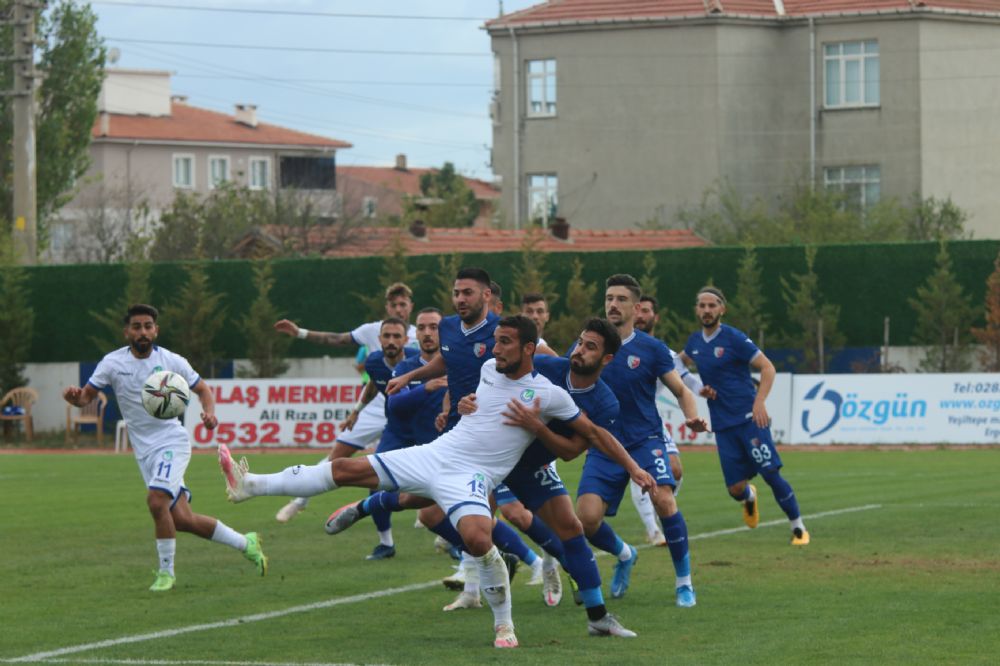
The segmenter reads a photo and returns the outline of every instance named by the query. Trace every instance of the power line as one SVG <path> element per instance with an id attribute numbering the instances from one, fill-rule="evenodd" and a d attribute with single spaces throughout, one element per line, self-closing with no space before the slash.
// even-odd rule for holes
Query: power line
<path id="1" fill-rule="evenodd" d="M 496 17 L 450 16 L 389 14 L 371 14 L 336 12 L 299 11 L 247 8 L 233 7 L 220 7 L 166 4 L 146 2 L 125 2 L 110 0 L 92 0 L 89 4 L 98 5 L 176 10 L 227 13 L 317 17 L 373 19 L 400 20 L 466 21 L 471 22 L 482 22 Z"/>
<path id="2" fill-rule="evenodd" d="M 295 78 L 258 75 L 237 76 L 233 75 L 208 75 L 186 74 L 182 72 L 175 74 L 179 77 L 198 79 L 213 79 L 257 81 L 270 81 L 292 83 L 306 83 L 372 86 L 417 87 L 425 88 L 440 87 L 474 88 L 493 89 L 493 85 L 485 83 L 428 81 L 401 81 L 349 80 L 310 78 Z"/>
<path id="3" fill-rule="evenodd" d="M 237 50 L 277 51 L 282 52 L 303 52 L 349 54 L 374 55 L 394 55 L 444 57 L 493 57 L 492 53 L 472 52 L 443 52 L 421 51 L 351 49 L 315 47 L 293 46 L 279 46 L 248 44 L 230 44 L 184 41 L 139 39 L 105 36 L 105 40 L 124 43 L 147 44 Z"/>

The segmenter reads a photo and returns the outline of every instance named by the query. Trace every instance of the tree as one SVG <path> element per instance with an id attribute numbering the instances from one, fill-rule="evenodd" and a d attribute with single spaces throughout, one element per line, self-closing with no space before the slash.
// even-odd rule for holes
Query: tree
<path id="1" fill-rule="evenodd" d="M 43 75 L 37 93 L 36 140 L 36 173 L 40 247 L 44 247 L 46 239 L 46 218 L 69 199 L 75 182 L 84 174 L 89 165 L 88 151 L 92 129 L 97 113 L 97 101 L 104 75 L 105 48 L 96 30 L 96 17 L 88 5 L 79 6 L 72 0 L 64 0 L 48 11 L 38 11 L 36 35 L 43 46 L 36 65 Z M 13 203 L 12 154 L 6 149 L 0 160 L 0 205 L 0 216 L 10 216 Z M 13 137 L 12 96 L 0 96 L 0 145 L 11 146 Z M 12 34 L 8 26 L 0 34 L 0 56 L 11 56 Z M 12 86 L 11 66 L 0 67 L 0 88 L 10 90 Z"/>
<path id="2" fill-rule="evenodd" d="M 762 346 L 769 323 L 769 317 L 764 313 L 765 301 L 762 280 L 762 270 L 757 261 L 757 256 L 753 245 L 747 245 L 737 270 L 737 289 L 727 305 L 727 319 L 729 324 L 743 331 L 756 339 L 758 345 Z"/>
<path id="3" fill-rule="evenodd" d="M 587 284 L 582 278 L 583 264 L 579 258 L 574 258 L 571 278 L 567 284 L 565 295 L 565 311 L 546 325 L 545 330 L 545 335 L 550 347 L 557 351 L 568 348 L 577 338 L 585 321 L 595 315 L 597 301 L 596 297 L 598 285 L 592 282 Z"/>
<path id="4" fill-rule="evenodd" d="M 216 259 L 229 256 L 237 240 L 253 228 L 276 223 L 275 204 L 268 193 L 225 183 L 211 192 L 208 196 L 202 197 L 197 194 L 178 191 L 173 202 L 163 213 L 153 238 L 149 256 L 155 261 L 169 261 L 199 259 Z"/>
<path id="5" fill-rule="evenodd" d="M 661 338 L 671 344 L 683 346 L 693 328 L 692 323 L 689 319 L 678 315 L 675 311 L 668 309 L 664 303 L 660 303 L 658 311 L 658 323 L 657 327 Z M 643 273 L 638 279 L 642 295 L 657 298 L 656 259 L 651 251 L 644 255 L 642 263 Z"/>
<path id="6" fill-rule="evenodd" d="M 1000 372 L 1000 253 L 994 261 L 994 269 L 986 281 L 987 287 L 985 302 L 985 327 L 973 327 L 971 332 L 983 348 L 979 355 L 979 359 L 985 371 L 992 372 Z"/>
<path id="7" fill-rule="evenodd" d="M 187 281 L 178 293 L 176 300 L 170 302 L 163 308 L 162 317 L 170 348 L 188 359 L 195 370 L 204 375 L 214 378 L 214 364 L 219 356 L 214 346 L 215 337 L 225 323 L 226 311 L 220 305 L 222 296 L 211 291 L 205 265 L 199 262 L 192 262 L 185 267 Z"/>
<path id="8" fill-rule="evenodd" d="M 921 200 L 916 194 L 911 197 L 911 202 L 904 220 L 907 240 L 917 241 L 940 240 L 956 240 L 970 237 L 964 227 L 969 215 L 952 202 L 950 197 L 943 200 L 938 200 L 933 197 Z"/>
<path id="9" fill-rule="evenodd" d="M 76 201 L 81 218 L 73 227 L 75 233 L 72 242 L 65 252 L 65 257 L 70 261 L 104 263 L 131 262 L 140 260 L 146 256 L 152 238 L 148 231 L 152 225 L 149 207 L 142 193 L 135 191 L 135 186 L 111 185 L 101 182 L 85 190 Z"/>
<path id="10" fill-rule="evenodd" d="M 445 162 L 441 169 L 422 174 L 419 183 L 422 197 L 408 197 L 404 202 L 404 218 L 407 222 L 421 218 L 429 227 L 470 227 L 479 215 L 481 205 L 463 177 L 456 173 L 453 162 Z"/>
<path id="11" fill-rule="evenodd" d="M 251 365 L 251 371 L 243 374 L 250 377 L 265 378 L 275 377 L 285 372 L 290 367 L 286 360 L 287 352 L 293 340 L 290 336 L 275 335 L 273 323 L 284 316 L 270 300 L 270 292 L 275 282 L 271 263 L 267 261 L 255 262 L 253 269 L 253 280 L 257 295 L 246 314 L 240 320 L 238 326 L 246 338 L 248 355 Z"/>
<path id="12" fill-rule="evenodd" d="M 545 236 L 545 232 L 538 228 L 528 228 L 521 244 L 519 262 L 513 266 L 513 284 L 509 303 L 519 305 L 523 296 L 528 293 L 541 293 L 545 296 L 550 310 L 558 299 L 554 283 L 548 280 L 548 274 L 544 267 L 546 254 L 538 249 Z"/>
<path id="13" fill-rule="evenodd" d="M 385 315 L 385 294 L 388 287 L 398 282 L 406 284 L 411 287 L 423 272 L 408 270 L 407 250 L 401 234 L 405 233 L 400 229 L 393 234 L 382 258 L 383 266 L 379 272 L 378 291 L 367 295 L 358 293 L 354 294 L 365 304 L 369 316 L 374 320 L 381 320 Z"/>
<path id="14" fill-rule="evenodd" d="M 928 346 L 926 354 L 919 364 L 919 369 L 926 372 L 966 372 L 971 366 L 969 358 L 969 323 L 975 318 L 975 309 L 955 277 L 946 242 L 941 240 L 934 270 L 922 286 L 917 289 L 917 296 L 907 299 L 917 316 L 917 324 L 914 335 L 914 342 Z"/>
<path id="15" fill-rule="evenodd" d="M 439 255 L 437 276 L 438 287 L 435 292 L 435 300 L 439 309 L 447 315 L 453 311 L 452 295 L 454 287 L 455 277 L 462 266 L 463 258 L 461 254 L 454 253 L 449 255 Z"/>
<path id="16" fill-rule="evenodd" d="M 126 274 L 126 288 L 122 298 L 103 310 L 90 312 L 91 316 L 101 324 L 104 330 L 104 334 L 100 336 L 91 336 L 91 340 L 95 346 L 97 353 L 102 355 L 108 351 L 124 344 L 122 331 L 125 327 L 123 318 L 129 306 L 141 303 L 149 304 L 152 300 L 151 296 L 150 279 L 152 272 L 152 264 L 144 261 L 136 261 L 125 266 Z"/>
<path id="17" fill-rule="evenodd" d="M 832 356 L 831 350 L 843 346 L 843 337 L 837 330 L 840 308 L 832 304 L 823 304 L 814 265 L 817 249 L 813 246 L 807 246 L 805 250 L 807 270 L 802 274 L 792 274 L 791 281 L 781 278 L 782 293 L 786 306 L 786 319 L 793 326 L 782 335 L 784 344 L 795 349 L 797 353 L 790 361 L 798 371 L 815 373 L 826 368 L 828 359 Z M 824 356 L 822 365 L 819 354 L 820 322 L 822 326 Z"/>
<path id="18" fill-rule="evenodd" d="M 0 231 L 0 396 L 12 389 L 28 384 L 28 378 L 24 375 L 25 361 L 29 356 L 31 346 L 34 320 L 34 312 L 31 306 L 32 298 L 27 284 L 28 274 L 26 269 L 18 265 L 14 255 L 8 227 L 4 226 Z"/>

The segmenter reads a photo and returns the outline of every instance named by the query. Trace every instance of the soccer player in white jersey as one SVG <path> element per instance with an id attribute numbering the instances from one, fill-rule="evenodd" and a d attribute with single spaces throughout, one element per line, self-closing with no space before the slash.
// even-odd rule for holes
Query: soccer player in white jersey
<path id="1" fill-rule="evenodd" d="M 314 495 L 345 486 L 398 490 L 426 497 L 441 505 L 477 562 L 483 591 L 494 613 L 495 648 L 518 647 L 512 621 L 508 576 L 505 564 L 492 541 L 493 513 L 488 500 L 491 491 L 514 467 L 534 436 L 526 430 L 506 423 L 510 402 L 520 402 L 537 409 L 543 422 L 556 418 L 566 421 L 592 445 L 600 445 L 600 431 L 579 409 L 567 392 L 532 370 L 537 332 L 532 321 L 520 315 L 500 320 L 494 334 L 493 358 L 482 366 L 476 394 L 478 408 L 474 415 L 463 416 L 452 429 L 429 444 L 356 459 L 340 459 L 310 467 L 294 466 L 276 474 L 260 475 L 249 473 L 244 459 L 235 465 L 226 448 L 220 445 L 220 464 L 226 477 L 228 495 L 234 503 L 262 495 Z M 636 469 L 636 480 L 649 490 L 653 487 L 652 478 Z"/>
<path id="2" fill-rule="evenodd" d="M 377 445 L 386 424 L 384 395 L 378 393 L 373 400 L 363 405 L 359 400 L 352 422 L 345 421 L 338 426 L 342 430 L 325 460 L 352 456 L 356 452 Z M 344 346 L 352 344 L 366 347 L 370 353 L 381 349 L 380 334 L 382 320 L 362 324 L 350 332 L 310 331 L 287 319 L 283 319 L 273 324 L 276 331 L 311 342 L 333 346 Z M 387 317 L 400 319 L 408 324 L 407 338 L 412 346 L 416 346 L 417 334 L 415 327 L 409 323 L 413 307 L 412 290 L 402 282 L 388 286 L 385 296 L 385 306 Z M 298 496 L 279 510 L 275 518 L 280 522 L 288 522 L 308 505 L 308 498 Z"/>
<path id="3" fill-rule="evenodd" d="M 647 542 L 655 546 L 665 546 L 666 542 L 652 503 L 648 495 L 644 493 L 634 484 L 630 484 L 631 498 L 647 531 Z M 657 298 L 643 294 L 636 305 L 634 319 L 635 328 L 655 337 L 655 329 L 659 319 Z M 676 484 L 675 495 L 679 492 L 682 481 L 683 469 L 678 448 L 670 433 L 664 429 L 665 449 Z M 679 355 L 671 349 L 670 352 L 682 380 L 694 395 L 698 395 L 704 386 L 698 376 L 688 371 L 687 367 L 679 360 Z"/>
<path id="4" fill-rule="evenodd" d="M 138 304 L 130 307 L 124 319 L 127 346 L 107 354 L 101 361 L 84 387 L 69 386 L 61 394 L 70 405 L 83 407 L 96 398 L 100 390 L 108 386 L 112 387 L 125 420 L 137 462 L 147 487 L 147 505 L 154 523 L 159 566 L 151 591 L 167 591 L 175 585 L 174 561 L 177 531 L 187 532 L 235 548 L 256 565 L 261 576 L 266 574 L 268 562 L 256 533 L 240 534 L 213 517 L 193 513 L 190 506 L 191 493 L 184 480 L 184 474 L 191 457 L 191 447 L 187 431 L 178 419 L 159 420 L 146 412 L 141 400 L 143 383 L 154 371 L 167 370 L 181 375 L 200 399 L 203 410 L 201 420 L 206 428 L 213 429 L 217 426 L 213 392 L 184 358 L 154 344 L 158 334 L 157 310 L 150 305 Z"/>

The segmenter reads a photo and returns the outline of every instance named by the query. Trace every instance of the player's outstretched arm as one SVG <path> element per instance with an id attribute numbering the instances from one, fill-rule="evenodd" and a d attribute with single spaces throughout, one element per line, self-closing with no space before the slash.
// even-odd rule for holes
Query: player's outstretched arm
<path id="1" fill-rule="evenodd" d="M 574 429 L 585 427 L 586 431 L 576 430 L 579 434 L 587 438 L 589 443 L 618 464 L 628 472 L 633 481 L 645 492 L 655 492 L 656 483 L 654 479 L 638 465 L 614 436 L 604 428 L 596 425 L 588 419 L 584 413 L 572 422 Z M 587 420 L 581 423 L 581 418 Z"/>
<path id="2" fill-rule="evenodd" d="M 201 418 L 205 427 L 210 430 L 214 429 L 217 425 L 218 421 L 215 415 L 215 405 L 214 394 L 205 381 L 201 379 L 192 390 L 196 393 L 202 406 Z"/>
<path id="3" fill-rule="evenodd" d="M 687 427 L 696 432 L 708 432 L 708 426 L 706 421 L 698 416 L 696 402 L 693 394 L 684 384 L 676 370 L 672 370 L 660 376 L 661 381 L 670 390 L 677 399 L 680 407 L 685 417 Z"/>
<path id="4" fill-rule="evenodd" d="M 583 437 L 575 436 L 571 439 L 555 433 L 539 418 L 540 410 L 540 402 L 537 398 L 531 408 L 516 400 L 511 400 L 502 414 L 505 418 L 504 424 L 523 428 L 539 440 L 553 453 L 561 459 L 566 461 L 574 459 L 587 449 L 588 443 Z M 463 413 L 460 401 L 460 413 Z"/>
<path id="5" fill-rule="evenodd" d="M 345 420 L 338 424 L 338 428 L 342 431 L 347 431 L 352 430 L 361 412 L 374 398 L 377 393 L 377 388 L 374 382 L 369 382 L 365 386 L 361 397 L 352 411 Z"/>
<path id="6" fill-rule="evenodd" d="M 390 379 L 386 387 L 386 394 L 391 395 L 397 392 L 413 381 L 423 381 L 446 375 L 446 365 L 443 357 L 439 354 L 428 363 L 414 370 L 399 376 Z"/>
<path id="7" fill-rule="evenodd" d="M 96 398 L 98 391 L 89 383 L 82 387 L 71 386 L 65 388 L 62 393 L 63 399 L 70 404 L 77 407 L 84 407 Z"/>
<path id="8" fill-rule="evenodd" d="M 307 340 L 314 343 L 332 346 L 342 346 L 355 343 L 353 338 L 349 332 L 339 333 L 308 330 L 300 327 L 292 321 L 283 318 L 274 324 L 274 328 L 277 332 Z M 301 335 L 304 331 L 305 335 Z"/>

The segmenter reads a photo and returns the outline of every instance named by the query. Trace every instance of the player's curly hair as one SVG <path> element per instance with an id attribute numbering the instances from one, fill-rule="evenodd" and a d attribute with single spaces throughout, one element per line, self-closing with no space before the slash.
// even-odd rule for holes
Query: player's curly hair
<path id="1" fill-rule="evenodd" d="M 538 336 L 537 327 L 531 319 L 522 315 L 512 315 L 503 318 L 497 323 L 497 327 L 507 327 L 516 329 L 518 332 L 518 337 L 522 347 L 529 342 L 536 345 L 538 341 Z"/>
<path id="2" fill-rule="evenodd" d="M 584 325 L 583 331 L 595 333 L 602 337 L 604 344 L 604 355 L 609 354 L 613 355 L 617 353 L 621 346 L 621 338 L 617 328 L 606 319 L 602 318 L 594 317 L 587 320 Z"/>
<path id="3" fill-rule="evenodd" d="M 614 274 L 607 278 L 605 284 L 606 288 L 617 286 L 625 286 L 631 293 L 637 302 L 641 295 L 641 288 L 639 282 L 632 276 L 628 274 Z"/>
<path id="4" fill-rule="evenodd" d="M 159 314 L 157 309 L 151 305 L 143 304 L 133 304 L 128 308 L 123 320 L 123 324 L 128 325 L 132 317 L 138 315 L 148 315 L 156 322 Z"/>

